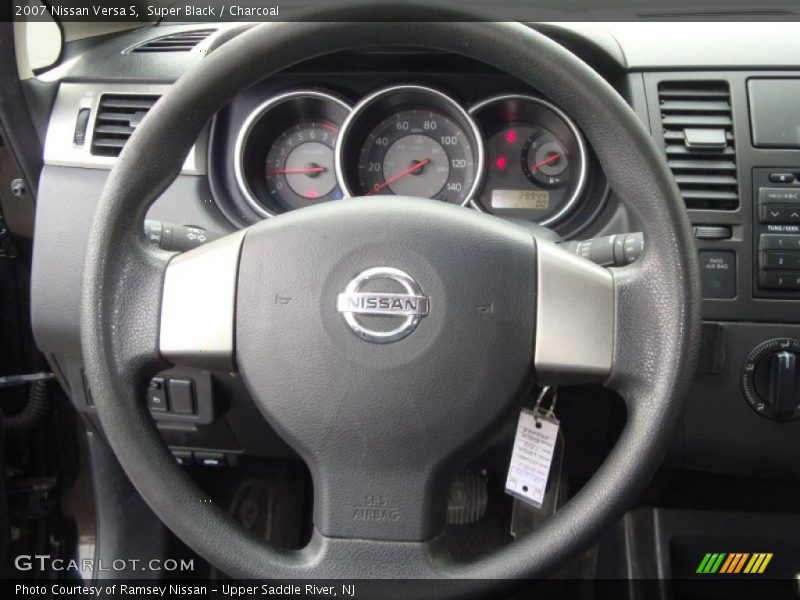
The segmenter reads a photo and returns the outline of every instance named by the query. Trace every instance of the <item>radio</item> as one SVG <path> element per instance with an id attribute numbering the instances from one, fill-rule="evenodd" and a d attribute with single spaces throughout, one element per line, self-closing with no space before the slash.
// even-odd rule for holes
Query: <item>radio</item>
<path id="1" fill-rule="evenodd" d="M 756 168 L 754 172 L 754 231 L 755 273 L 754 296 L 759 297 L 782 298 L 800 298 L 800 169 L 772 168 Z"/>

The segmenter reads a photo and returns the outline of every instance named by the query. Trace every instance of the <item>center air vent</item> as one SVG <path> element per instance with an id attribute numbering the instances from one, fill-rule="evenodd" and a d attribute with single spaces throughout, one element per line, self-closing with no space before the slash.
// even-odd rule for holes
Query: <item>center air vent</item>
<path id="1" fill-rule="evenodd" d="M 103 94 L 100 99 L 93 131 L 91 146 L 91 153 L 94 155 L 115 157 L 119 155 L 125 143 L 150 109 L 158 99 L 158 95 L 137 95 Z"/>
<path id="2" fill-rule="evenodd" d="M 691 209 L 720 210 L 736 210 L 739 204 L 734 135 L 729 86 L 726 82 L 680 82 L 661 82 L 658 88 L 659 104 L 667 159 L 687 207 Z"/>
<path id="3" fill-rule="evenodd" d="M 211 35 L 215 31 L 212 29 L 207 29 L 203 30 L 197 30 L 169 35 L 150 40 L 134 47 L 128 50 L 128 52 L 138 53 L 145 52 L 187 52 L 191 50 Z"/>

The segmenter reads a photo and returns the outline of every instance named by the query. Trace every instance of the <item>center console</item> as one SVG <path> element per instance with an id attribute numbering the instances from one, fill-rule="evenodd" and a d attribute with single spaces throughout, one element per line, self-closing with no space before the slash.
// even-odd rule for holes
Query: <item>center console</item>
<path id="1" fill-rule="evenodd" d="M 665 153 L 687 207 L 694 229 L 701 271 L 704 322 L 700 364 L 692 385 L 680 437 L 673 448 L 672 461 L 691 470 L 800 480 L 800 345 L 800 105 L 796 100 L 800 91 L 800 73 L 783 71 L 741 71 L 646 72 L 631 78 L 631 99 Z"/>

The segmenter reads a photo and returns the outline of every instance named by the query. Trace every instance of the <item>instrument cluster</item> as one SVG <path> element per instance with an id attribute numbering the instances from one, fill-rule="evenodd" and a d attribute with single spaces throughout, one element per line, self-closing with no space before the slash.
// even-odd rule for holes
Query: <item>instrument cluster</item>
<path id="1" fill-rule="evenodd" d="M 256 215 L 267 217 L 323 202 L 358 196 L 379 199 L 389 195 L 428 198 L 463 206 L 509 218 L 523 219 L 554 227 L 570 217 L 587 191 L 589 153 L 581 132 L 569 116 L 548 101 L 532 95 L 506 94 L 489 97 L 466 107 L 445 92 L 428 86 L 410 84 L 381 87 L 353 105 L 339 95 L 315 89 L 297 89 L 273 96 L 256 108 L 246 119 L 236 138 L 233 170 L 239 191 Z"/>

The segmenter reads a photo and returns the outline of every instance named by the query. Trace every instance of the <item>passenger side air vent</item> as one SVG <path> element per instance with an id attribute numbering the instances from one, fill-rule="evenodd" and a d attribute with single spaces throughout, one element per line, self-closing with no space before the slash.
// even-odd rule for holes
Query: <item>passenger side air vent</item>
<path id="1" fill-rule="evenodd" d="M 668 163 L 674 175 L 686 205 L 690 209 L 721 210 L 736 210 L 739 205 L 734 133 L 729 88 L 727 82 L 711 82 L 707 81 L 687 82 L 668 81 L 661 82 L 658 88 L 660 114 Z"/>
<path id="2" fill-rule="evenodd" d="M 115 157 L 119 155 L 125 143 L 150 109 L 158 99 L 158 95 L 139 95 L 103 94 L 100 99 L 93 131 L 91 146 L 92 155 Z"/>
<path id="3" fill-rule="evenodd" d="M 212 29 L 206 29 L 180 33 L 161 37 L 147 41 L 128 50 L 128 52 L 138 53 L 147 52 L 187 52 L 191 50 L 211 35 L 215 31 Z"/>

